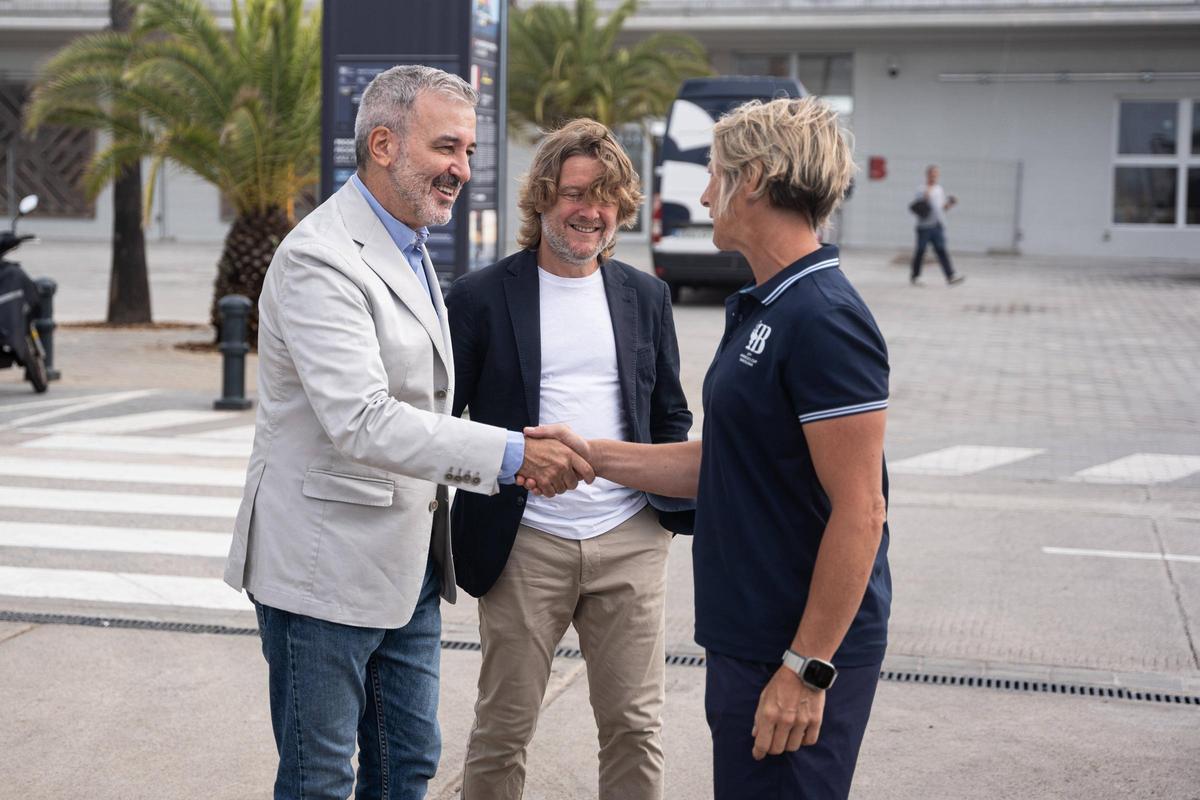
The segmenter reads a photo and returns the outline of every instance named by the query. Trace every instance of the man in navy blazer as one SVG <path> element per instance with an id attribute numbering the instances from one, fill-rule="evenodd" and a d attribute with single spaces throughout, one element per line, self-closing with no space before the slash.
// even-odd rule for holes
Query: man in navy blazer
<path id="1" fill-rule="evenodd" d="M 454 561 L 458 585 L 479 599 L 482 662 L 475 722 L 467 751 L 462 798 L 520 798 L 524 784 L 526 747 L 533 736 L 555 649 L 569 625 L 575 624 L 587 665 L 592 704 L 599 731 L 599 796 L 637 800 L 662 798 L 661 711 L 664 699 L 664 622 L 666 559 L 672 532 L 690 532 L 692 502 L 648 495 L 602 480 L 547 500 L 512 484 L 491 497 L 458 492 L 452 511 Z M 641 199 L 638 175 L 609 129 L 591 120 L 576 120 L 542 139 L 520 191 L 522 251 L 457 281 L 446 298 L 456 366 L 455 415 L 468 410 L 471 420 L 514 429 L 558 421 L 601 437 L 649 443 L 685 441 L 693 419 L 680 386 L 678 349 L 667 284 L 611 258 L 617 229 L 632 222 Z"/>

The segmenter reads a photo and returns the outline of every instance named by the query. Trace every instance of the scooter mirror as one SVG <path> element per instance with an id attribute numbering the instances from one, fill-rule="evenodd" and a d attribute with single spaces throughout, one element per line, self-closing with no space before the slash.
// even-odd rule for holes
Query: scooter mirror
<path id="1" fill-rule="evenodd" d="M 31 213 L 38 207 L 38 197 L 35 193 L 24 197 L 19 201 L 18 210 L 20 215 L 26 215 Z"/>

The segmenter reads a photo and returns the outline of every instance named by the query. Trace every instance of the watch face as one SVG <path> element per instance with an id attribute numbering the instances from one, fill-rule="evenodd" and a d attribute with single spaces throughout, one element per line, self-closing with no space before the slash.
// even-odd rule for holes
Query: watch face
<path id="1" fill-rule="evenodd" d="M 801 679 L 806 683 L 820 689 L 826 689 L 831 686 L 837 674 L 836 670 L 831 664 L 814 659 L 808 659 Z"/>

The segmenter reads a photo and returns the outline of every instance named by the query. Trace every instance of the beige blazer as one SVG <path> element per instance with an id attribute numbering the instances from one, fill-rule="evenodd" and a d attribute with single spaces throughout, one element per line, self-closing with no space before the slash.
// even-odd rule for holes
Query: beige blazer
<path id="1" fill-rule="evenodd" d="M 438 483 L 485 494 L 494 494 L 506 440 L 506 430 L 451 417 L 454 371 L 446 313 L 438 290 L 430 297 L 356 186 L 349 183 L 302 221 L 281 243 L 267 272 L 259 304 L 258 409 L 253 447 L 224 579 L 265 605 L 342 624 L 386 628 L 403 627 L 414 612 L 431 545 L 441 562 L 443 595 L 453 602 L 455 588 L 444 497 Z M 426 253 L 424 266 L 430 286 L 437 287 L 437 279 Z"/>

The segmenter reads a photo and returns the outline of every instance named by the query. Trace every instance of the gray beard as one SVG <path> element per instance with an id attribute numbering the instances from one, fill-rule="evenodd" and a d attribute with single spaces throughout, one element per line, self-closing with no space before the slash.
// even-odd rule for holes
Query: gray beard
<path id="1" fill-rule="evenodd" d="M 403 173 L 399 168 L 388 173 L 394 190 L 404 204 L 413 209 L 417 217 L 417 227 L 433 227 L 447 224 L 452 219 L 452 208 L 440 205 L 430 193 L 431 185 L 419 176 Z"/>
<path id="2" fill-rule="evenodd" d="M 583 266 L 593 263 L 604 250 L 614 241 L 612 236 L 602 239 L 595 251 L 582 257 L 572 250 L 564 235 L 557 227 L 542 224 L 542 235 L 550 249 L 558 258 L 567 263 L 577 266 Z"/>

